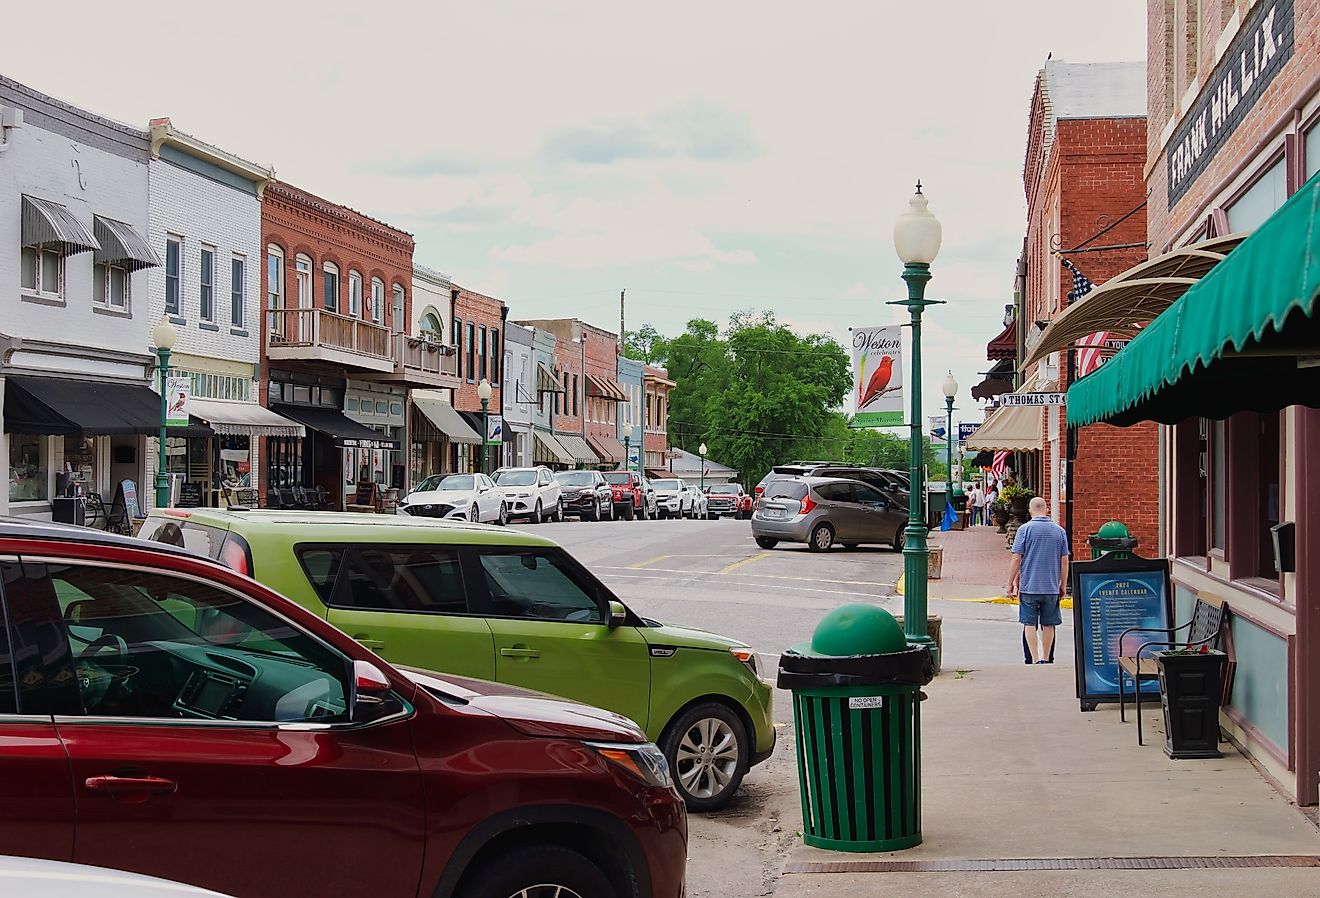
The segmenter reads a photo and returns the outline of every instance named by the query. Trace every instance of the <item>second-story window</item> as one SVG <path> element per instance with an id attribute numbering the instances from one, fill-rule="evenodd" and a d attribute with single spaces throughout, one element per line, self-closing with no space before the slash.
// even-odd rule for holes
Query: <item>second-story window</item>
<path id="1" fill-rule="evenodd" d="M 452 326 L 451 337 L 456 355 L 456 376 L 461 379 L 464 375 L 463 355 L 461 343 L 462 339 L 462 322 L 456 315 L 452 320 Z"/>
<path id="2" fill-rule="evenodd" d="M 312 266 L 312 261 L 310 257 L 300 253 L 296 258 L 297 308 L 309 309 L 313 307 Z"/>
<path id="3" fill-rule="evenodd" d="M 348 276 L 348 297 L 349 305 L 348 312 L 349 316 L 355 319 L 360 319 L 362 315 L 363 283 L 362 276 L 358 271 L 350 269 Z"/>
<path id="4" fill-rule="evenodd" d="M 484 379 L 488 378 L 487 352 L 487 330 L 485 326 L 479 326 L 477 346 L 478 356 L 479 379 Z"/>
<path id="5" fill-rule="evenodd" d="M 214 322 L 214 249 L 209 247 L 202 247 L 200 253 L 199 278 L 200 283 L 199 302 L 199 319 L 206 322 Z"/>
<path id="6" fill-rule="evenodd" d="M 235 255 L 231 260 L 231 327 L 240 329 L 244 327 L 245 319 L 245 285 L 246 261 L 244 257 Z"/>
<path id="7" fill-rule="evenodd" d="M 492 384 L 499 384 L 501 380 L 500 359 L 502 358 L 500 350 L 500 335 L 498 330 L 491 328 L 489 332 L 490 346 L 490 356 L 492 360 L 490 376 L 490 380 Z"/>
<path id="8" fill-rule="evenodd" d="M 21 285 L 24 290 L 52 297 L 62 297 L 64 292 L 63 278 L 65 257 L 59 249 L 47 246 L 24 246 L 21 251 Z"/>
<path id="9" fill-rule="evenodd" d="M 339 267 L 331 262 L 324 262 L 323 267 L 323 305 L 326 310 L 337 314 L 339 310 Z"/>
<path id="10" fill-rule="evenodd" d="M 182 260 L 182 238 L 172 237 L 167 237 L 166 245 L 165 274 L 165 313 L 172 315 L 180 315 Z"/>
<path id="11" fill-rule="evenodd" d="M 579 415 L 579 397 L 578 392 L 579 380 L 578 375 L 574 374 L 572 378 L 572 414 L 575 416 Z"/>
<path id="12" fill-rule="evenodd" d="M 466 377 L 469 382 L 475 381 L 476 362 L 475 357 L 475 324 L 472 322 L 467 322 L 465 326 L 465 343 L 464 348 L 466 356 Z"/>
<path id="13" fill-rule="evenodd" d="M 371 285 L 371 321 L 378 325 L 383 322 L 384 310 L 384 294 L 385 286 L 383 281 L 379 278 L 372 278 Z"/>
<path id="14" fill-rule="evenodd" d="M 401 284 L 395 283 L 392 287 L 392 298 L 393 330 L 398 333 L 402 333 L 406 326 L 406 290 Z"/>
<path id="15" fill-rule="evenodd" d="M 131 290 L 131 273 L 126 267 L 96 262 L 94 266 L 94 301 L 99 304 L 121 310 L 127 309 Z"/>

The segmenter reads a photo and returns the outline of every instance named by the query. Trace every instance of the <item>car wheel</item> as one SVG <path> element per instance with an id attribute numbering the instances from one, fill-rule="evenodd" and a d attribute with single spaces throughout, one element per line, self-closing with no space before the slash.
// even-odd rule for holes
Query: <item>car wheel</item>
<path id="1" fill-rule="evenodd" d="M 736 713 L 725 705 L 714 702 L 707 702 L 689 708 L 671 723 L 662 739 L 662 747 L 678 790 L 691 812 L 702 812 L 716 810 L 728 802 L 737 791 L 750 762 L 749 739 L 742 722 Z"/>
<path id="2" fill-rule="evenodd" d="M 636 510 L 636 517 L 640 520 L 646 520 L 648 516 L 645 502 L 643 501 L 642 505 Z"/>
<path id="3" fill-rule="evenodd" d="M 507 526 L 509 520 L 508 515 L 507 506 L 502 503 L 500 507 L 497 523 L 501 526 Z"/>
<path id="4" fill-rule="evenodd" d="M 776 539 L 760 536 L 755 537 L 755 541 L 762 549 L 769 550 L 774 549 L 777 545 L 779 541 Z"/>
<path id="5" fill-rule="evenodd" d="M 891 544 L 893 551 L 900 553 L 903 552 L 905 545 L 905 531 L 903 527 L 896 530 Z"/>
<path id="6" fill-rule="evenodd" d="M 593 506 L 591 509 L 584 508 L 579 515 L 579 521 L 595 521 L 599 520 L 599 509 Z"/>
<path id="7" fill-rule="evenodd" d="M 531 844 L 498 854 L 466 876 L 461 887 L 455 894 L 460 898 L 509 898 L 513 896 L 558 896 L 566 898 L 617 898 L 618 893 L 602 870 L 584 856 L 563 846 L 551 844 Z"/>
<path id="8" fill-rule="evenodd" d="M 543 521 L 542 505 L 540 499 L 536 503 L 530 522 L 534 524 L 541 524 Z"/>
<path id="9" fill-rule="evenodd" d="M 808 541 L 808 547 L 811 551 L 822 552 L 827 551 L 833 546 L 835 535 L 834 531 L 828 523 L 822 523 L 815 526 L 810 533 Z"/>
<path id="10" fill-rule="evenodd" d="M 636 512 L 634 507 L 630 502 L 626 507 L 624 511 L 624 519 L 628 521 L 634 520 L 636 516 Z"/>
<path id="11" fill-rule="evenodd" d="M 478 507 L 475 503 L 469 511 L 468 520 L 471 522 L 480 522 L 480 516 Z"/>
<path id="12" fill-rule="evenodd" d="M 556 509 L 554 515 L 554 521 L 557 523 L 562 523 L 565 518 L 562 498 L 556 500 Z"/>

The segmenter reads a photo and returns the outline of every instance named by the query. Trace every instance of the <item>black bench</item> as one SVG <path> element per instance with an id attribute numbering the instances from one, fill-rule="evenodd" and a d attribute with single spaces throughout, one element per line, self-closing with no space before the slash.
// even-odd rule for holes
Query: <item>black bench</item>
<path id="1" fill-rule="evenodd" d="M 1121 632 L 1119 639 L 1118 681 L 1120 702 L 1120 720 L 1125 721 L 1125 704 L 1124 673 L 1133 678 L 1137 721 L 1138 743 L 1143 744 L 1141 712 L 1141 682 L 1159 679 L 1157 659 L 1140 656 L 1149 648 L 1193 649 L 1202 646 L 1219 648 L 1227 607 L 1218 597 L 1198 595 L 1191 620 L 1177 627 L 1167 628 L 1130 628 Z M 1144 641 L 1131 655 L 1124 653 L 1125 638 L 1132 633 L 1163 634 L 1166 639 Z M 1175 639 L 1174 634 L 1188 630 L 1186 640 Z"/>

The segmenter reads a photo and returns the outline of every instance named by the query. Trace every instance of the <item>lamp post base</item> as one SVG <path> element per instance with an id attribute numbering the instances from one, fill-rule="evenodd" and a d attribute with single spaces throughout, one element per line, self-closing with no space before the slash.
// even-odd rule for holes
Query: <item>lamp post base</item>
<path id="1" fill-rule="evenodd" d="M 162 473 L 158 472 L 155 478 L 155 506 L 159 509 L 169 508 L 169 482 L 168 473 Z"/>
<path id="2" fill-rule="evenodd" d="M 905 635 L 908 645 L 922 645 L 929 649 L 938 662 L 938 647 L 929 634 L 927 626 L 927 595 L 929 554 L 926 539 L 927 534 L 925 526 L 910 521 L 904 532 L 904 623 Z"/>

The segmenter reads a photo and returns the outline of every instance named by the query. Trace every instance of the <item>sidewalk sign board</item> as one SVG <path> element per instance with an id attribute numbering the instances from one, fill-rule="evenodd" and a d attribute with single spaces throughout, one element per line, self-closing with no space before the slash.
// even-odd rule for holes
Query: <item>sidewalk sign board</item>
<path id="1" fill-rule="evenodd" d="M 1118 676 L 1119 642 L 1122 632 L 1135 626 L 1166 631 L 1172 626 L 1172 590 L 1167 559 L 1147 559 L 1131 555 L 1116 558 L 1111 554 L 1095 560 L 1073 563 L 1070 573 L 1070 593 L 1073 598 L 1073 613 L 1077 695 L 1083 711 L 1093 710 L 1100 702 L 1114 703 L 1118 701 Z M 1146 642 L 1171 638 L 1164 632 L 1128 634 L 1122 647 L 1132 652 Z M 1143 694 L 1159 695 L 1159 682 L 1147 681 L 1141 684 Z M 1134 694 L 1132 679 L 1126 678 L 1123 689 L 1130 695 Z M 1141 657 L 1148 657 L 1162 645 L 1144 651 Z"/>

